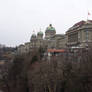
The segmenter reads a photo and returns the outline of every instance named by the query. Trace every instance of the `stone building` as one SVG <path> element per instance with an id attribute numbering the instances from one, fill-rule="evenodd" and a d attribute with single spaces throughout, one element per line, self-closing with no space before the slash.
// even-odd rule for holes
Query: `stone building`
<path id="1" fill-rule="evenodd" d="M 43 32 L 41 31 L 40 30 L 37 34 L 37 40 L 36 44 L 37 42 L 37 47 L 39 48 L 43 46 Z"/>
<path id="2" fill-rule="evenodd" d="M 56 34 L 50 38 L 49 41 L 48 45 L 48 49 L 52 49 L 50 48 L 55 49 L 53 48 L 57 49 L 60 49 L 65 47 L 65 41 L 66 43 L 65 39 L 65 35 L 63 34 Z M 61 43 L 62 43 L 62 44 L 61 45 Z"/>
<path id="3" fill-rule="evenodd" d="M 55 46 L 59 49 L 66 48 L 66 42 L 67 44 L 66 39 L 66 35 L 63 34 L 57 41 L 57 46 Z"/>
<path id="4" fill-rule="evenodd" d="M 42 45 L 43 37 L 43 31 L 42 33 L 41 31 L 37 33 L 37 37 L 36 34 L 32 34 L 30 41 L 31 45 L 31 47 L 40 47 Z"/>
<path id="5" fill-rule="evenodd" d="M 22 44 L 18 46 L 17 49 L 17 54 L 20 54 L 25 53 L 25 46 Z"/>
<path id="6" fill-rule="evenodd" d="M 37 33 L 37 37 L 34 33 L 31 37 L 31 40 L 30 41 L 32 45 L 32 47 L 37 47 L 35 48 L 43 47 L 47 49 L 53 48 L 57 48 L 58 50 L 58 46 L 57 45 L 59 41 L 60 43 L 60 39 L 61 38 L 63 37 L 63 39 L 64 39 L 63 35 L 64 37 L 64 34 L 56 34 L 56 30 L 55 29 L 52 25 L 51 23 L 46 29 L 45 32 L 45 36 L 43 39 L 43 33 L 44 32 L 40 31 Z M 61 40 L 62 41 L 64 41 L 63 44 L 65 42 L 65 41 L 66 40 Z M 33 44 L 34 44 L 34 45 L 33 46 Z M 64 44 L 64 45 L 65 45 L 66 44 Z M 59 47 L 60 47 L 60 46 L 59 45 Z M 62 47 L 62 46 L 61 45 L 61 47 Z"/>
<path id="7" fill-rule="evenodd" d="M 41 31 L 40 30 L 37 34 L 37 39 L 42 40 L 43 38 L 43 32 Z"/>
<path id="8" fill-rule="evenodd" d="M 29 51 L 30 47 L 30 42 L 26 42 L 28 43 L 25 43 L 24 47 L 25 45 L 25 52 L 29 52 L 30 50 Z"/>
<path id="9" fill-rule="evenodd" d="M 70 28 L 69 29 L 66 33 L 67 34 L 56 34 L 56 30 L 55 29 L 52 25 L 51 23 L 46 29 L 45 32 L 45 37 L 43 38 L 44 33 L 41 31 L 40 30 L 37 34 L 37 36 L 34 32 L 31 37 L 30 42 L 25 43 L 24 45 L 20 45 L 17 50 L 17 52 L 24 53 L 26 53 L 32 51 L 33 49 L 34 47 L 34 49 L 42 47 L 46 49 L 60 49 L 68 47 L 76 47 L 74 48 L 79 47 L 77 48 L 83 47 L 81 48 L 88 47 L 90 45 L 92 45 L 92 20 L 89 20 L 85 21 L 81 21 L 75 24 Z"/>
<path id="10" fill-rule="evenodd" d="M 66 44 L 64 43 L 66 42 L 65 39 L 65 35 L 63 34 L 56 34 L 56 30 L 55 29 L 52 25 L 51 23 L 46 29 L 45 32 L 45 36 L 43 39 L 43 35 L 44 35 L 42 31 L 39 31 L 37 34 L 37 36 L 34 32 L 31 37 L 30 42 L 25 43 L 24 45 L 20 45 L 18 48 L 18 52 L 23 53 L 27 53 L 33 50 L 34 49 L 39 48 L 43 47 L 42 48 L 48 49 L 52 48 L 51 49 L 57 48 L 55 49 L 60 49 L 65 47 Z M 60 45 L 62 46 L 59 46 Z"/>
<path id="11" fill-rule="evenodd" d="M 70 28 L 69 29 L 66 33 L 66 38 L 68 48 L 69 47 L 88 47 L 86 46 L 91 45 L 92 41 L 92 20 L 89 20 L 85 21 L 81 21 L 77 23 Z"/>
<path id="12" fill-rule="evenodd" d="M 33 33 L 30 40 L 31 44 L 31 47 L 35 47 L 36 45 L 37 37 L 35 33 Z"/>

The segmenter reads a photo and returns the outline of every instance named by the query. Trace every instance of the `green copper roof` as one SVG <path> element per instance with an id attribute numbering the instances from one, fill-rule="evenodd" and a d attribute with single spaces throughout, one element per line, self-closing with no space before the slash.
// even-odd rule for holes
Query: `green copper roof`
<path id="1" fill-rule="evenodd" d="M 47 27 L 47 30 L 55 30 L 55 28 L 51 27 Z"/>
<path id="2" fill-rule="evenodd" d="M 37 33 L 40 35 L 43 35 L 43 32 L 41 31 Z"/>
<path id="3" fill-rule="evenodd" d="M 55 31 L 55 28 L 51 26 L 53 25 L 51 23 L 48 28 L 47 26 L 47 29 L 45 29 L 51 31 L 49 30 L 54 31 Z"/>
<path id="4" fill-rule="evenodd" d="M 36 34 L 33 34 L 31 35 L 36 37 Z"/>

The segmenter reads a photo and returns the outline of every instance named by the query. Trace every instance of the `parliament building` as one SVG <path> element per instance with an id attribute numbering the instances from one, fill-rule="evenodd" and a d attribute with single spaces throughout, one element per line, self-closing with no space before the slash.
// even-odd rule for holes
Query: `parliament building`
<path id="1" fill-rule="evenodd" d="M 92 20 L 89 20 L 85 21 L 81 21 L 75 24 L 70 28 L 66 32 L 65 34 L 56 34 L 56 30 L 52 25 L 51 23 L 46 29 L 45 32 L 45 37 L 43 37 L 44 33 L 41 31 L 38 32 L 37 35 L 34 33 L 32 35 L 30 39 L 30 42 L 28 42 L 23 45 L 23 44 L 18 46 L 17 52 L 20 53 L 26 53 L 31 51 L 32 50 L 34 49 L 32 48 L 42 48 L 40 47 L 47 49 L 58 49 L 73 48 L 71 47 L 78 48 L 84 48 L 92 45 Z"/>

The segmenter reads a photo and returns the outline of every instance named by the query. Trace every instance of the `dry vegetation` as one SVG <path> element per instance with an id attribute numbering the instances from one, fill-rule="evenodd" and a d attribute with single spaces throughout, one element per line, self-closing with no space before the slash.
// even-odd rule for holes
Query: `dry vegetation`
<path id="1" fill-rule="evenodd" d="M 25 54 L 27 55 L 16 56 L 12 65 L 8 72 L 8 75 L 6 79 L 7 80 L 4 85 L 6 85 L 7 86 L 1 88 L 6 92 L 92 92 L 92 56 L 92 49 L 83 49 L 85 50 L 81 50 L 79 54 L 76 52 L 68 52 L 57 56 L 53 55 L 50 59 L 51 60 L 45 59 L 42 55 L 42 51 L 40 50 L 34 50 L 33 52 L 29 53 Z"/>

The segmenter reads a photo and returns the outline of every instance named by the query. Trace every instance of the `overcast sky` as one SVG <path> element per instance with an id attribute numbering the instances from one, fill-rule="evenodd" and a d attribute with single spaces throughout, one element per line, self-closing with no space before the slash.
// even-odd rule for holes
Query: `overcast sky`
<path id="1" fill-rule="evenodd" d="M 87 18 L 87 11 L 88 11 L 92 14 L 92 4 L 92 0 L 0 0 L 0 43 L 9 46 L 15 46 L 29 41 L 31 36 L 33 32 L 34 29 L 36 33 L 41 29 L 44 33 L 46 28 L 50 23 L 55 27 L 57 34 L 61 34 L 66 32 L 71 26 L 78 22 L 82 20 L 86 20 Z M 90 16 L 89 15 L 89 19 L 92 19 L 92 15 Z"/>

